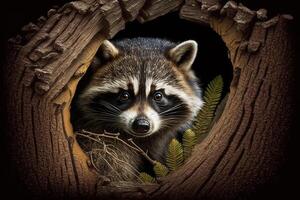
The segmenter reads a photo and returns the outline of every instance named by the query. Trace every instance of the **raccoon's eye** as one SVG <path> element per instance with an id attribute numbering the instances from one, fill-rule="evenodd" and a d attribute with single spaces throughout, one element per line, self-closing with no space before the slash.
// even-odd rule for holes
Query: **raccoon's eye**
<path id="1" fill-rule="evenodd" d="M 163 94 L 159 91 L 158 91 L 154 93 L 153 98 L 155 101 L 161 101 L 163 97 Z"/>
<path id="2" fill-rule="evenodd" d="M 129 92 L 125 91 L 122 91 L 119 96 L 119 98 L 118 96 L 119 100 L 123 102 L 129 100 L 130 99 L 130 95 Z"/>

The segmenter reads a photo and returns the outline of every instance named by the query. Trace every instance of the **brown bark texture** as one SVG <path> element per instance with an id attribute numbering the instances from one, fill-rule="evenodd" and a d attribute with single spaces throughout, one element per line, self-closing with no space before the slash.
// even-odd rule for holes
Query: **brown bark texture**
<path id="1" fill-rule="evenodd" d="M 32 194 L 37 197 L 54 197 L 58 198 L 71 197 L 113 197 L 117 199 L 199 199 L 236 198 L 254 191 L 260 186 L 271 180 L 278 171 L 284 161 L 285 150 L 294 110 L 294 101 L 292 91 L 294 82 L 293 75 L 295 69 L 292 44 L 289 28 L 292 19 L 291 15 L 281 15 L 268 19 L 266 10 L 262 9 L 255 11 L 233 1 L 222 3 L 218 0 L 133 0 L 82 0 L 68 3 L 56 10 L 49 10 L 46 17 L 41 17 L 34 23 L 30 23 L 23 28 L 25 35 L 11 39 L 8 60 L 5 70 L 5 78 L 8 118 L 8 130 L 11 158 L 20 182 Z M 70 104 L 78 82 L 85 72 L 102 41 L 113 36 L 125 27 L 125 23 L 136 19 L 143 23 L 172 11 L 178 11 L 181 18 L 201 24 L 208 25 L 220 35 L 228 48 L 234 71 L 234 75 L 226 105 L 222 114 L 214 124 L 208 136 L 200 144 L 196 145 L 192 155 L 182 167 L 166 177 L 160 179 L 158 184 L 146 185 L 99 185 L 96 174 L 88 158 L 77 144 L 70 121 Z"/>

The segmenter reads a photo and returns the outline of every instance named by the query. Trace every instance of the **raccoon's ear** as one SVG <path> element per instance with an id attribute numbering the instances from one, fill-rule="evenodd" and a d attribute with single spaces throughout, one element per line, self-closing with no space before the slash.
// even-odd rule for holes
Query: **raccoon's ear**
<path id="1" fill-rule="evenodd" d="M 101 60 L 103 59 L 104 61 L 112 59 L 119 55 L 119 51 L 110 41 L 106 40 L 104 40 L 99 49 L 97 54 L 99 55 Z"/>
<path id="2" fill-rule="evenodd" d="M 192 40 L 188 40 L 186 41 L 181 43 L 176 46 L 168 51 L 168 55 L 169 59 L 176 63 L 178 67 L 184 70 L 188 71 L 191 67 L 196 57 L 197 53 L 198 46 L 196 41 Z"/>

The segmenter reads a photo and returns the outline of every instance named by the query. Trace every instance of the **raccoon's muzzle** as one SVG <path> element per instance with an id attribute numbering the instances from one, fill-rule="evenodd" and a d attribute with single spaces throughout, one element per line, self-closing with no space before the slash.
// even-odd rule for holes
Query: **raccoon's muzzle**
<path id="1" fill-rule="evenodd" d="M 132 124 L 132 129 L 135 133 L 139 134 L 143 134 L 148 132 L 150 129 L 150 123 L 147 119 L 143 118 L 136 118 Z"/>

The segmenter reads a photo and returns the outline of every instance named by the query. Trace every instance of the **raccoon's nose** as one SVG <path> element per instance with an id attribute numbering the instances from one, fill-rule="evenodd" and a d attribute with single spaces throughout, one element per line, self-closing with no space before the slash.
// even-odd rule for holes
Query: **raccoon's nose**
<path id="1" fill-rule="evenodd" d="M 135 119 L 135 120 L 132 125 L 132 128 L 134 132 L 139 133 L 146 133 L 148 132 L 150 128 L 150 124 L 149 121 L 145 120 L 147 119 L 141 118 L 139 119 Z"/>

